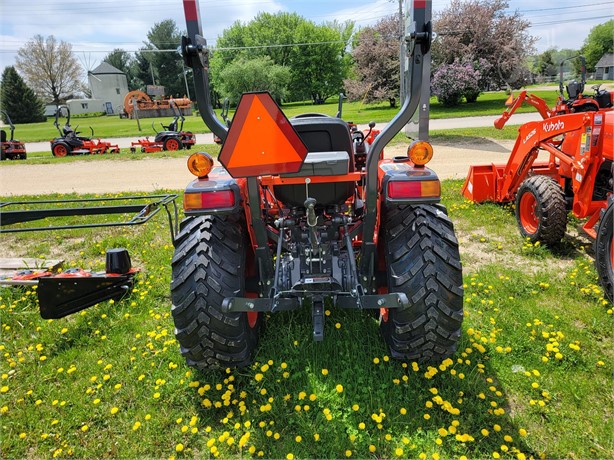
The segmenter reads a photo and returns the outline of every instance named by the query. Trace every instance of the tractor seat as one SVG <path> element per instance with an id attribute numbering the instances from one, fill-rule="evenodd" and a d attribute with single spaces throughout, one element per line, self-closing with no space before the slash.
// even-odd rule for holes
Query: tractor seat
<path id="1" fill-rule="evenodd" d="M 583 85 L 574 80 L 569 82 L 566 89 L 568 94 L 569 99 L 575 99 L 582 93 L 584 89 L 584 85 Z"/>
<path id="2" fill-rule="evenodd" d="M 7 142 L 7 134 L 5 130 L 0 130 L 0 142 Z"/>
<path id="3" fill-rule="evenodd" d="M 307 117 L 289 120 L 308 149 L 308 154 L 298 173 L 282 174 L 281 177 L 296 177 L 331 176 L 344 175 L 354 170 L 352 141 L 347 123 L 340 119 L 326 116 Z M 333 181 L 326 183 L 309 183 L 309 197 L 316 199 L 318 205 L 343 204 L 354 192 L 356 185 L 352 182 L 338 182 Z M 307 197 L 306 185 L 298 184 L 275 186 L 273 191 L 276 197 L 288 206 L 302 207 Z"/>

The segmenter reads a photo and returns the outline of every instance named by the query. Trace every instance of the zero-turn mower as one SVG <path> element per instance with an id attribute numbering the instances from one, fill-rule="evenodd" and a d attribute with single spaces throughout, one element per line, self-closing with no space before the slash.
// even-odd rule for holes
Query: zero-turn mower
<path id="1" fill-rule="evenodd" d="M 71 116 L 69 107 L 65 105 L 60 105 L 56 111 L 54 124 L 59 132 L 60 136 L 51 140 L 51 150 L 54 157 L 64 157 L 68 155 L 87 154 L 119 153 L 120 150 L 118 145 L 114 145 L 109 142 L 93 139 L 94 131 L 90 126 L 91 137 L 87 137 L 79 136 L 78 125 L 74 130 L 70 125 L 70 120 Z M 66 124 L 60 129 L 59 116 L 65 111 L 66 113 Z"/>
<path id="2" fill-rule="evenodd" d="M 196 142 L 195 136 L 192 132 L 183 130 L 183 126 L 185 118 L 175 102 L 171 98 L 170 105 L 175 115 L 173 121 L 168 125 L 162 125 L 163 131 L 157 132 L 152 121 L 152 127 L 156 134 L 154 140 L 150 142 L 149 138 L 141 139 L 136 142 L 131 143 L 130 151 L 134 154 L 139 146 L 140 151 L 144 153 L 163 151 L 174 151 L 184 149 L 190 149 Z"/>
<path id="3" fill-rule="evenodd" d="M 10 139 L 7 139 L 7 134 L 4 129 L 0 130 L 0 160 L 27 159 L 27 155 L 25 145 L 24 143 L 14 139 L 14 132 L 15 128 L 11 120 L 9 115 L 6 111 L 2 111 L 9 125 L 10 131 Z"/>

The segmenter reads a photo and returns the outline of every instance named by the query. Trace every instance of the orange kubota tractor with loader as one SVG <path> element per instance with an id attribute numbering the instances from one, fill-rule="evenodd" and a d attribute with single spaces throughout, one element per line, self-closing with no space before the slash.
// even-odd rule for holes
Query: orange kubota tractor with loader
<path id="1" fill-rule="evenodd" d="M 614 126 L 614 93 L 594 87 L 594 96 L 583 95 L 585 81 L 584 58 L 580 57 L 582 64 L 582 77 L 580 82 L 572 81 L 567 86 L 567 98 L 563 91 L 563 61 L 561 65 L 560 95 L 555 107 L 550 109 L 544 100 L 525 91 L 509 102 L 507 111 L 493 124 L 500 130 L 516 110 L 524 103 L 531 105 L 541 114 L 543 121 L 533 121 L 522 125 L 507 164 L 471 166 L 462 190 L 464 196 L 474 202 L 515 203 L 515 213 L 520 233 L 534 243 L 557 244 L 565 235 L 569 210 L 577 218 L 586 220 L 582 228 L 596 242 L 595 261 L 600 281 L 608 299 L 612 301 L 614 253 L 613 236 L 614 199 L 613 194 Z M 547 158 L 539 160 L 540 153 L 546 154 Z"/>
<path id="2" fill-rule="evenodd" d="M 207 153 L 194 153 L 188 160 L 189 169 L 196 177 L 184 191 L 184 211 L 186 216 L 174 241 L 171 290 L 175 334 L 188 364 L 200 369 L 246 366 L 252 362 L 265 315 L 287 310 L 310 308 L 315 341 L 324 340 L 326 302 L 335 307 L 371 311 L 379 318 L 381 332 L 395 358 L 411 360 L 440 360 L 453 354 L 459 340 L 463 315 L 463 284 L 459 250 L 452 223 L 440 201 L 440 182 L 435 172 L 425 166 L 432 156 L 432 146 L 422 139 L 412 143 L 406 156 L 385 160 L 382 148 L 407 124 L 418 107 L 430 63 L 431 25 L 431 1 L 409 0 L 404 46 L 410 65 L 405 79 L 409 94 L 398 114 L 376 137 L 374 129 L 357 135 L 344 120 L 311 112 L 288 119 L 267 92 L 243 93 L 230 127 L 214 116 L 208 83 L 209 53 L 200 25 L 198 0 L 183 0 L 188 34 L 181 43 L 185 63 L 193 69 L 199 109 L 205 123 L 222 143 L 218 167 Z"/>

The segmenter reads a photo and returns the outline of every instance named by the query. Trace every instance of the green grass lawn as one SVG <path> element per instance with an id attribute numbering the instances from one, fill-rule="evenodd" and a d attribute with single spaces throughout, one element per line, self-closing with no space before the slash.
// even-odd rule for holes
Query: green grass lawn
<path id="1" fill-rule="evenodd" d="M 427 366 L 391 360 L 371 314 L 327 308 L 324 343 L 312 342 L 311 316 L 307 310 L 269 315 L 254 365 L 245 369 L 201 373 L 186 367 L 174 337 L 170 308 L 170 263 L 173 250 L 163 214 L 141 227 L 3 235 L 1 245 L 4 256 L 66 258 L 65 268 L 77 266 L 102 270 L 106 248 L 128 247 L 134 265 L 142 268 L 133 294 L 118 302 L 106 302 L 62 320 L 46 321 L 39 317 L 34 288 L 0 288 L 0 319 L 2 331 L 0 375 L 1 452 L 7 458 L 115 458 L 415 458 L 436 460 L 450 458 L 610 458 L 614 457 L 612 409 L 613 381 L 612 306 L 604 302 L 590 255 L 591 243 L 575 235 L 575 221 L 561 245 L 551 249 L 526 243 L 519 235 L 510 207 L 471 204 L 460 196 L 461 181 L 445 181 L 443 199 L 456 226 L 464 268 L 465 320 L 458 353 L 448 361 Z M 18 197 L 33 201 L 49 197 Z"/>
<path id="2" fill-rule="evenodd" d="M 153 121 L 157 131 L 162 130 L 160 123 L 168 123 L 172 119 L 140 119 L 142 131 L 139 132 L 136 120 L 121 119 L 117 116 L 102 116 L 100 117 L 78 118 L 71 120 L 73 128 L 78 128 L 83 136 L 91 136 L 90 126 L 94 131 L 94 135 L 104 140 L 119 137 L 153 137 L 155 133 L 151 125 Z M 447 108 L 438 103 L 435 98 L 431 98 L 431 119 L 489 115 L 500 115 L 505 109 L 504 104 L 508 96 L 503 92 L 489 92 L 481 95 L 475 103 L 468 104 L 464 103 L 457 107 Z M 398 107 L 392 109 L 387 102 L 383 103 L 365 104 L 358 102 L 346 102 L 343 107 L 343 119 L 360 124 L 364 124 L 374 121 L 380 123 L 390 121 L 398 111 Z M 15 138 L 24 142 L 49 141 L 59 134 L 53 124 L 53 119 L 49 118 L 47 122 L 15 125 Z M 285 104 L 282 108 L 285 114 L 289 117 L 308 112 L 317 112 L 332 116 L 336 115 L 338 109 L 337 98 L 329 98 L 326 104 L 316 105 L 309 103 L 293 103 Z M 198 114 L 186 118 L 184 125 L 184 130 L 199 133 L 210 132 Z M 549 105 L 553 105 L 556 98 L 556 90 L 536 91 L 532 93 L 545 99 Z M 529 106 L 522 106 L 517 112 L 530 112 L 536 110 Z"/>

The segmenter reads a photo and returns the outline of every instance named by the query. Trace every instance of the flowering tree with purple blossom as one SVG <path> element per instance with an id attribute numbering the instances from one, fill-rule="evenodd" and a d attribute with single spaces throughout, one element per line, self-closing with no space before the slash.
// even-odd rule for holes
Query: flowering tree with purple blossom
<path id="1" fill-rule="evenodd" d="M 462 64 L 456 61 L 451 64 L 442 64 L 434 73 L 431 84 L 433 94 L 437 96 L 439 102 L 448 107 L 458 105 L 462 100 L 465 95 L 475 96 L 475 100 L 480 91 L 479 84 L 481 75 L 479 71 L 475 69 L 471 63 Z"/>

